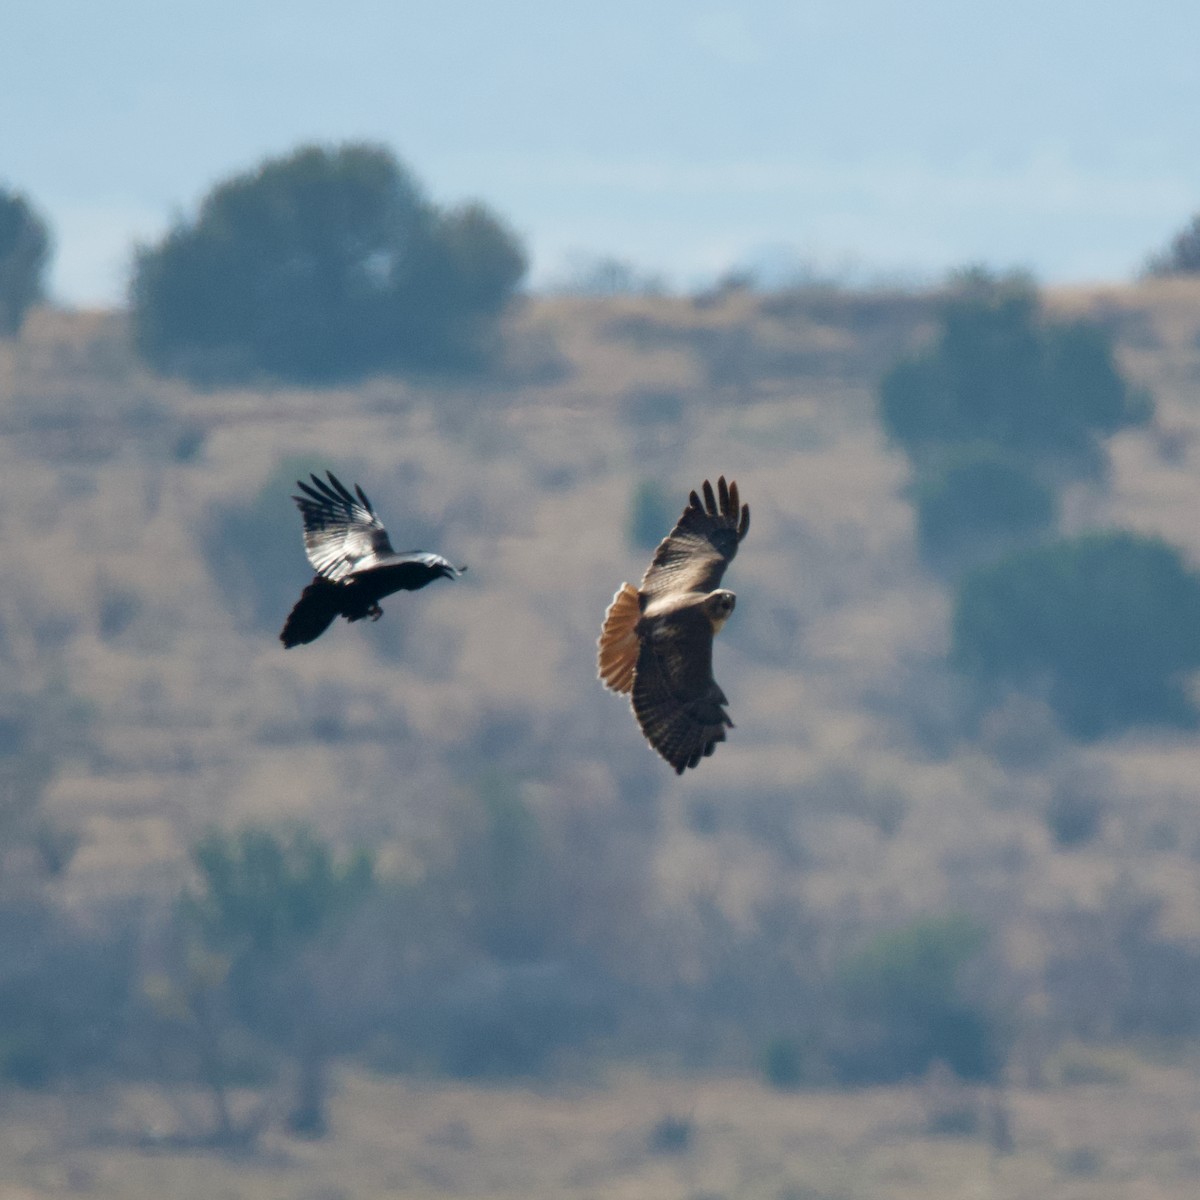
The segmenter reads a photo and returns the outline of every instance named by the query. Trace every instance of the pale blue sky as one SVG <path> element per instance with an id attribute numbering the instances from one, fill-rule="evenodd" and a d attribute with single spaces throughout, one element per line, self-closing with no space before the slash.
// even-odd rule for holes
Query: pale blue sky
<path id="1" fill-rule="evenodd" d="M 966 262 L 1029 267 L 1044 281 L 1125 279 L 1200 207 L 1200 7 L 1191 0 L 905 0 L 609 1 L 601 5 L 555 0 L 288 1 L 6 0 L 0 11 L 0 181 L 25 191 L 51 219 L 57 242 L 53 290 L 66 303 L 112 303 L 122 298 L 132 241 L 155 237 L 220 179 L 307 140 L 373 139 L 389 145 L 441 203 L 480 197 L 513 224 L 534 255 L 534 283 L 554 282 L 581 255 L 616 255 L 687 287 L 736 265 L 778 257 L 827 269 L 929 277 Z"/>

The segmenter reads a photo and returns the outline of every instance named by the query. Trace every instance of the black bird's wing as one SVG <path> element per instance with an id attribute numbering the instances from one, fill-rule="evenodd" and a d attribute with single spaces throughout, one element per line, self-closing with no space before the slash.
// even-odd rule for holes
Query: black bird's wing
<path id="1" fill-rule="evenodd" d="M 467 567 L 456 567 L 441 555 L 423 551 L 407 551 L 379 556 L 373 561 L 353 572 L 354 578 L 362 581 L 378 591 L 381 596 L 400 590 L 418 590 L 438 578 L 458 578 Z"/>
<path id="2" fill-rule="evenodd" d="M 297 485 L 303 494 L 293 497 L 301 512 L 304 525 L 304 540 L 307 557 L 319 576 L 333 582 L 343 581 L 355 573 L 376 566 L 380 560 L 394 554 L 385 528 L 376 515 L 370 502 L 360 486 L 355 485 L 355 495 L 351 493 L 331 471 L 327 471 L 328 483 L 313 475 L 311 485 L 298 481 Z"/>

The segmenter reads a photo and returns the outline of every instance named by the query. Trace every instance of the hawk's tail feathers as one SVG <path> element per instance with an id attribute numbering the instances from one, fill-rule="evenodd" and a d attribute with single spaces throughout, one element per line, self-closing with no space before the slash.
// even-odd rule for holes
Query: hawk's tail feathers
<path id="1" fill-rule="evenodd" d="M 713 754 L 717 744 L 726 740 L 726 730 L 732 723 L 723 709 L 706 707 L 699 713 L 692 707 L 682 706 L 663 689 L 663 681 L 651 681 L 647 687 L 640 678 L 633 699 L 635 713 L 647 741 L 679 774 L 698 765 L 702 758 Z"/>
<path id="2" fill-rule="evenodd" d="M 608 688 L 619 693 L 628 693 L 632 688 L 639 650 L 636 626 L 641 615 L 638 591 L 628 583 L 624 583 L 615 595 L 607 611 L 599 641 L 598 662 L 599 677 Z"/>

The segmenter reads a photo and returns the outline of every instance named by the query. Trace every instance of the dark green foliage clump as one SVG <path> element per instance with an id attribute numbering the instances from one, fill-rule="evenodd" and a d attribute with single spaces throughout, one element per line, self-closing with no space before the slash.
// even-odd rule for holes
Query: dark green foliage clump
<path id="1" fill-rule="evenodd" d="M 219 1136 L 227 1140 L 235 1135 L 225 1089 L 237 1077 L 226 1057 L 212 1012 L 223 1003 L 262 1044 L 284 1049 L 295 1061 L 295 1098 L 287 1119 L 288 1128 L 298 1136 L 317 1137 L 327 1131 L 328 1057 L 335 1017 L 319 983 L 330 972 L 330 955 L 351 916 L 370 897 L 376 886 L 373 859 L 361 849 L 342 858 L 310 829 L 300 825 L 279 833 L 256 825 L 234 832 L 211 831 L 194 846 L 191 859 L 199 882 L 182 897 L 181 916 L 192 941 L 183 980 L 162 993 L 188 1016 L 201 1051 L 204 1073 L 215 1098 Z"/>
<path id="2" fill-rule="evenodd" d="M 1055 493 L 1009 457 L 984 447 L 952 455 L 948 461 L 926 473 L 915 488 L 918 540 L 924 559 L 934 565 L 986 557 L 1016 542 L 1036 537 L 1052 526 L 1058 513 Z"/>
<path id="3" fill-rule="evenodd" d="M 993 1016 L 960 994 L 962 968 L 983 949 L 984 932 L 968 918 L 956 917 L 920 919 L 905 927 L 879 935 L 841 965 L 838 982 L 848 1033 L 832 1050 L 832 1066 L 838 1078 L 849 1083 L 889 1082 L 923 1075 L 934 1062 L 944 1062 L 960 1079 L 983 1080 L 994 1078 L 1002 1063 L 1001 1038 Z"/>
<path id="4" fill-rule="evenodd" d="M 766 1079 L 771 1086 L 780 1090 L 789 1090 L 797 1088 L 805 1081 L 806 1074 L 805 1053 L 800 1041 L 794 1037 L 778 1036 L 769 1041 L 765 1049 L 763 1066 Z"/>
<path id="5" fill-rule="evenodd" d="M 691 1148 L 694 1135 L 694 1125 L 691 1117 L 674 1114 L 667 1114 L 654 1124 L 648 1136 L 647 1144 L 650 1151 L 659 1154 L 682 1154 Z"/>
<path id="6" fill-rule="evenodd" d="M 536 812 L 527 804 L 515 779 L 495 770 L 479 780 L 476 804 L 471 804 L 445 884 L 454 895 L 465 945 L 470 945 L 475 964 L 462 972 L 442 1002 L 434 1038 L 439 1066 L 453 1076 L 471 1078 L 530 1076 L 544 1071 L 556 1050 L 582 1039 L 604 1021 L 602 992 L 587 954 L 570 943 L 571 885 L 560 871 Z"/>
<path id="7" fill-rule="evenodd" d="M 349 144 L 331 148 L 310 145 L 219 184 L 207 195 L 194 222 L 178 224 L 159 245 L 139 249 L 132 284 L 133 328 L 138 351 L 158 369 L 211 379 L 242 379 L 260 373 L 286 380 L 317 383 L 357 378 L 374 371 L 468 368 L 480 364 L 496 320 L 525 273 L 525 256 L 514 235 L 480 204 L 442 211 L 426 200 L 409 172 L 386 150 L 374 145 Z"/>
<path id="8" fill-rule="evenodd" d="M 78 844 L 78 835 L 46 812 L 42 804 L 46 790 L 60 765 L 71 756 L 89 752 L 92 745 L 91 727 L 95 714 L 90 706 L 57 683 L 39 692 L 0 691 L 0 877 L 11 886 L 32 867 L 53 875 L 65 870 Z"/>
<path id="9" fill-rule="evenodd" d="M 0 336 L 11 335 L 19 331 L 27 310 L 43 296 L 45 271 L 49 258 L 51 242 L 47 225 L 22 195 L 0 187 Z"/>
<path id="10" fill-rule="evenodd" d="M 1077 780 L 1071 779 L 1055 788 L 1045 812 L 1045 823 L 1057 847 L 1068 850 L 1086 845 L 1093 841 L 1101 831 L 1105 806 L 1101 798 L 1088 788 L 1088 779 Z"/>
<path id="11" fill-rule="evenodd" d="M 46 1086 L 112 1066 L 119 1053 L 131 993 L 133 940 L 111 932 L 81 928 L 47 904 L 28 900 L 0 904 L 0 1081 L 27 1088 Z"/>
<path id="12" fill-rule="evenodd" d="M 1012 688 L 1042 690 L 1065 729 L 1079 738 L 1094 738 L 1141 724 L 1193 725 L 1197 714 L 1185 688 L 1186 674 L 1200 666 L 1200 577 L 1186 566 L 1177 550 L 1160 540 L 1123 532 L 1090 535 L 1018 551 L 990 566 L 976 569 L 965 578 L 957 594 L 953 630 L 953 658 L 960 669 L 987 689 Z"/>
<path id="13" fill-rule="evenodd" d="M 427 1045 L 434 1048 L 437 1067 L 452 1077 L 474 1079 L 529 1078 L 547 1073 L 557 1052 L 580 1044 L 605 1027 L 608 1018 L 598 994 L 598 979 L 586 966 L 566 960 L 520 960 L 485 959 L 462 973 L 442 997 Z"/>
<path id="14" fill-rule="evenodd" d="M 1151 257 L 1146 268 L 1149 275 L 1159 277 L 1200 273 L 1200 213 L 1193 216 L 1186 226 L 1174 236 L 1164 251 Z"/>
<path id="15" fill-rule="evenodd" d="M 503 772 L 493 771 L 482 776 L 478 786 L 478 810 L 459 841 L 455 870 L 463 891 L 462 907 L 475 942 L 490 956 L 500 960 L 531 962 L 553 951 L 563 916 L 545 902 L 554 887 L 554 863 L 546 848 L 538 817 L 525 801 L 516 782 Z"/>
<path id="16" fill-rule="evenodd" d="M 207 946 L 231 955 L 234 963 L 246 962 L 256 970 L 275 959 L 295 954 L 361 903 L 373 885 L 373 863 L 365 851 L 358 851 L 344 861 L 337 861 L 330 846 L 302 825 L 282 835 L 254 825 L 233 834 L 213 830 L 193 848 L 192 859 L 201 883 L 185 897 L 185 907 Z"/>
<path id="17" fill-rule="evenodd" d="M 1115 363 L 1110 337 L 1100 328 L 1081 322 L 1052 322 L 1041 315 L 1036 290 L 1021 277 L 998 279 L 981 272 L 968 272 L 941 308 L 938 337 L 931 348 L 896 365 L 884 378 L 881 390 L 881 415 L 887 435 L 913 455 L 937 446 L 982 444 L 1042 458 L 1058 456 L 1085 462 L 1094 454 L 1096 439 L 1150 418 L 1150 401 L 1127 386 Z"/>

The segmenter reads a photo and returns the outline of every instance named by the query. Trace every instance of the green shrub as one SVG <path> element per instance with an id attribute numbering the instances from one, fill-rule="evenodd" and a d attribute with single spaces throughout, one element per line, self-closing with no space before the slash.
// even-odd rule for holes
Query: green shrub
<path id="1" fill-rule="evenodd" d="M 1056 518 L 1057 504 L 1054 492 L 1009 458 L 985 447 L 954 455 L 939 468 L 926 473 L 915 489 L 918 542 L 924 558 L 933 565 L 988 557 L 1016 541 L 1033 537 L 1050 527 Z"/>
<path id="2" fill-rule="evenodd" d="M 694 1124 L 691 1117 L 668 1113 L 655 1123 L 648 1134 L 647 1145 L 650 1151 L 657 1154 L 682 1154 L 691 1148 L 694 1136 Z"/>
<path id="3" fill-rule="evenodd" d="M 1047 1074 L 1052 1081 L 1062 1086 L 1092 1086 L 1097 1085 L 1124 1086 L 1128 1085 L 1137 1068 L 1137 1060 L 1131 1051 L 1120 1048 L 1092 1046 L 1078 1041 L 1068 1041 L 1055 1052 L 1047 1065 Z"/>
<path id="4" fill-rule="evenodd" d="M 104 921 L 100 928 L 83 928 L 44 902 L 28 896 L 21 901 L 0 903 L 0 1086 L 10 1083 L 26 1088 L 41 1087 L 63 1079 L 84 1077 L 97 1069 L 110 1068 L 122 1053 L 133 974 L 133 939 Z"/>
<path id="5" fill-rule="evenodd" d="M 889 437 L 913 454 L 936 446 L 982 444 L 1017 453 L 1087 461 L 1094 454 L 1096 438 L 1150 418 L 1149 399 L 1131 390 L 1117 369 L 1109 336 L 1103 330 L 1085 323 L 1052 322 L 1041 315 L 1036 289 L 1021 277 L 998 278 L 977 271 L 965 273 L 941 308 L 939 332 L 932 347 L 895 365 L 881 383 L 880 414 Z"/>
<path id="6" fill-rule="evenodd" d="M 934 1062 L 944 1062 L 960 1079 L 994 1079 L 1001 1065 L 999 1029 L 991 1015 L 962 996 L 959 991 L 962 968 L 983 949 L 984 932 L 968 918 L 956 916 L 944 918 L 923 918 L 901 928 L 881 934 L 843 962 L 837 977 L 848 1033 L 832 1048 L 831 1059 L 835 1075 L 845 1083 L 887 1082 L 923 1075 Z"/>
<path id="7" fill-rule="evenodd" d="M 192 848 L 192 858 L 199 884 L 185 895 L 185 911 L 209 948 L 231 954 L 236 964 L 243 959 L 254 960 L 254 968 L 273 965 L 272 960 L 297 954 L 362 902 L 374 884 L 373 861 L 363 849 L 339 861 L 331 847 L 306 826 L 298 825 L 281 833 L 259 826 L 248 826 L 232 834 L 213 829 Z"/>
<path id="8" fill-rule="evenodd" d="M 1066 1175 L 1084 1177 L 1092 1177 L 1100 1175 L 1104 1171 L 1105 1157 L 1102 1151 L 1095 1146 L 1086 1145 L 1076 1147 L 1058 1154 L 1057 1160 L 1060 1171 Z"/>
<path id="9" fill-rule="evenodd" d="M 303 383 L 358 378 L 369 372 L 470 367 L 479 363 L 497 318 L 525 273 L 525 255 L 512 233 L 477 203 L 442 212 L 428 202 L 409 173 L 385 148 L 348 144 L 332 148 L 306 146 L 217 185 L 204 200 L 195 221 L 178 223 L 158 245 L 138 249 L 131 288 L 134 337 L 140 353 L 158 369 L 212 379 L 247 378 L 259 373 Z"/>
<path id="10" fill-rule="evenodd" d="M 45 270 L 50 254 L 50 238 L 47 225 L 24 197 L 16 193 L 0 187 L 0 336 L 15 334 L 20 329 L 28 308 L 43 296 Z"/>
<path id="11" fill-rule="evenodd" d="M 596 975 L 581 963 L 545 958 L 522 961 L 481 958 L 461 972 L 438 998 L 438 1010 L 427 1041 L 436 1049 L 436 1066 L 456 1078 L 504 1078 L 544 1076 L 551 1068 L 556 1054 L 585 1042 L 608 1025 L 609 1015 Z"/>
<path id="12" fill-rule="evenodd" d="M 560 906 L 549 902 L 557 892 L 561 897 L 561 880 L 536 812 L 526 803 L 516 778 L 494 769 L 479 779 L 477 802 L 457 840 L 453 870 L 460 893 L 460 907 L 470 936 L 485 953 L 502 961 L 532 962 L 552 953 L 557 948 L 565 914 Z"/>
<path id="13" fill-rule="evenodd" d="M 277 831 L 252 824 L 232 834 L 213 829 L 196 843 L 191 854 L 195 883 L 181 896 L 180 911 L 186 947 L 184 970 L 157 993 L 182 1015 L 204 1064 L 203 1072 L 216 1100 L 219 1134 L 226 1139 L 233 1133 L 224 1090 L 235 1078 L 226 1050 L 227 1034 L 240 1025 L 267 1045 L 283 1048 L 294 1061 L 294 1098 L 285 1123 L 297 1136 L 316 1137 L 327 1131 L 328 1059 L 333 1034 L 347 1006 L 343 995 L 323 999 L 320 980 L 335 970 L 333 955 L 351 917 L 376 889 L 373 857 L 362 848 L 342 857 L 304 824 Z M 225 1020 L 218 1023 L 213 1014 L 228 1004 Z M 353 982 L 343 978 L 342 988 L 353 988 Z"/>
<path id="14" fill-rule="evenodd" d="M 1160 277 L 1200 273 L 1200 213 L 1192 217 L 1186 226 L 1174 236 L 1164 251 L 1151 257 L 1146 267 L 1148 275 Z"/>
<path id="15" fill-rule="evenodd" d="M 1043 692 L 1063 727 L 1075 737 L 1090 739 L 1138 725 L 1192 726 L 1196 713 L 1186 689 L 1186 674 L 1200 666 L 1200 576 L 1188 569 L 1175 549 L 1160 540 L 1124 532 L 1088 535 L 1015 552 L 994 565 L 975 569 L 964 578 L 956 598 L 953 626 L 953 661 L 988 693 L 1012 687 Z"/>
<path id="16" fill-rule="evenodd" d="M 764 1071 L 767 1081 L 771 1086 L 780 1090 L 790 1090 L 799 1087 L 805 1079 L 805 1055 L 803 1047 L 797 1039 L 785 1036 L 778 1036 L 769 1041 L 764 1053 Z"/>
<path id="17" fill-rule="evenodd" d="M 1045 814 L 1045 823 L 1053 838 L 1056 846 L 1065 850 L 1083 846 L 1093 841 L 1102 828 L 1105 806 L 1104 802 L 1089 785 L 1089 780 L 1085 777 L 1080 780 L 1068 778 L 1053 789 Z"/>

